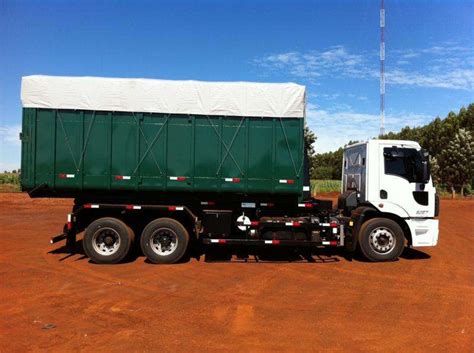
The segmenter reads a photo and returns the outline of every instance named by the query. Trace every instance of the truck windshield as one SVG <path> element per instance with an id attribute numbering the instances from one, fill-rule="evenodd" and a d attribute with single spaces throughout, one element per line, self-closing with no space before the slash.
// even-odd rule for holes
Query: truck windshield
<path id="1" fill-rule="evenodd" d="M 384 162 L 385 174 L 393 175 L 401 177 L 411 182 L 416 182 L 423 183 L 430 179 L 429 161 L 423 156 L 421 152 L 413 148 L 398 148 L 388 147 L 384 149 Z"/>

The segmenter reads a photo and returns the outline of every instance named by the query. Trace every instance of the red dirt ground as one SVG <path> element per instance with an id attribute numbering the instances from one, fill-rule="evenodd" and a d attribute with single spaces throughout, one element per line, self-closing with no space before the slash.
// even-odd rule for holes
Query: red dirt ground
<path id="1" fill-rule="evenodd" d="M 62 244 L 49 245 L 47 240 L 61 230 L 72 201 L 62 199 L 30 200 L 26 194 L 0 194 L 0 352 L 46 351 L 191 352 L 321 352 L 474 352 L 474 287 L 473 256 L 474 202 L 443 200 L 441 204 L 441 228 L 440 241 L 437 247 L 406 251 L 400 261 L 389 263 L 369 263 L 325 252 L 313 256 L 314 261 L 232 262 L 207 262 L 194 259 L 182 264 L 158 266 L 146 263 L 143 257 L 119 265 L 94 265 L 80 254 L 68 257 L 62 250 Z"/>

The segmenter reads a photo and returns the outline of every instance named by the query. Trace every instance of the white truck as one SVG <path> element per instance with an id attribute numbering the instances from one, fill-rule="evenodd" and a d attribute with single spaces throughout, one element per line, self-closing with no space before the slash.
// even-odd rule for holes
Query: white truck
<path id="1" fill-rule="evenodd" d="M 348 146 L 344 151 L 342 179 L 342 191 L 337 208 L 343 210 L 345 216 L 350 217 L 349 225 L 353 224 L 349 245 L 353 250 L 358 242 L 363 255 L 372 261 L 390 260 L 399 256 L 403 250 L 406 240 L 411 247 L 437 246 L 438 236 L 438 228 L 439 200 L 429 172 L 428 154 L 416 142 L 397 140 L 369 140 L 369 141 Z"/>

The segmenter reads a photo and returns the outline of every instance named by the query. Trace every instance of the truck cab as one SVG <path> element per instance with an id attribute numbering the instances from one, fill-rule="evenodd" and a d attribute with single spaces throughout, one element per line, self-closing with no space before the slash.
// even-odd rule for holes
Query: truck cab
<path id="1" fill-rule="evenodd" d="M 417 142 L 397 140 L 371 140 L 366 142 L 354 144 L 346 147 L 343 157 L 342 174 L 342 192 L 339 202 L 339 208 L 345 210 L 356 222 L 358 232 L 362 231 L 363 224 L 372 218 L 384 219 L 397 224 L 401 229 L 410 246 L 436 246 L 438 239 L 438 225 L 439 201 L 430 173 L 428 155 Z M 388 225 L 383 225 L 374 228 L 372 234 L 367 234 L 369 246 L 368 250 L 378 252 L 378 256 L 388 256 L 387 251 L 394 246 L 394 232 Z M 353 241 L 353 246 L 365 236 L 359 236 Z"/>

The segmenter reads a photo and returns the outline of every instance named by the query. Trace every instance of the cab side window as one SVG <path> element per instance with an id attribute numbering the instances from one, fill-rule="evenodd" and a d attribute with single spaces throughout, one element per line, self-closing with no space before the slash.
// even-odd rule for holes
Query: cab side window
<path id="1" fill-rule="evenodd" d="M 393 148 L 388 147 L 384 149 L 384 162 L 385 174 L 398 176 L 406 179 L 411 182 L 416 179 L 416 169 L 417 157 L 418 155 L 416 149 L 406 148 L 400 148 L 396 150 L 399 156 L 394 156 L 392 152 L 393 152 Z"/>
<path id="2" fill-rule="evenodd" d="M 385 174 L 388 174 L 400 176 L 404 178 L 406 178 L 406 170 L 404 160 L 403 158 L 389 158 L 385 157 Z"/>

